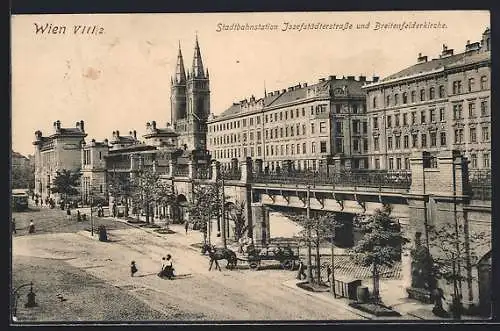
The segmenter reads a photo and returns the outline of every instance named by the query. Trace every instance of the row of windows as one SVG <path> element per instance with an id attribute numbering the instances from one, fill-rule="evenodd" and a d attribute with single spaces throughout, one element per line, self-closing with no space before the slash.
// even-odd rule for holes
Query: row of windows
<path id="1" fill-rule="evenodd" d="M 290 137 L 302 135 L 307 135 L 306 124 L 297 124 L 278 128 L 278 127 L 265 130 L 265 139 L 274 139 L 286 137 Z M 248 134 L 244 133 L 232 134 L 210 138 L 212 145 L 220 145 L 234 143 L 244 141 L 242 142 L 247 142 L 247 137 L 250 142 L 254 142 L 255 137 L 257 142 L 261 142 L 261 131 L 257 131 L 255 135 L 253 131 Z M 319 122 L 319 133 L 327 133 L 327 122 Z M 315 123 L 311 123 L 310 128 L 311 134 L 316 134 L 316 128 Z"/>
<path id="2" fill-rule="evenodd" d="M 402 121 L 402 126 L 419 124 L 417 122 L 417 112 L 415 111 L 410 113 L 406 113 L 390 115 L 386 116 L 387 122 L 386 127 L 388 128 L 401 126 L 401 119 Z M 423 124 L 427 123 L 427 114 L 429 114 L 429 123 L 437 123 L 437 117 L 439 114 L 439 121 L 445 121 L 445 108 L 440 108 L 438 114 L 435 109 L 424 110 L 420 111 L 420 124 Z M 453 104 L 453 120 L 463 119 L 463 104 Z M 489 116 L 488 103 L 485 99 L 480 102 L 480 116 L 482 117 Z M 477 118 L 476 109 L 476 102 L 468 102 L 468 110 L 469 118 Z M 374 129 L 379 129 L 379 120 L 376 115 L 372 120 Z"/>
<path id="3" fill-rule="evenodd" d="M 298 143 L 300 144 L 273 145 L 269 145 L 265 146 L 265 156 L 283 156 L 305 154 L 307 153 L 307 143 Z M 215 150 L 215 159 L 227 158 L 242 157 L 248 156 L 253 157 L 255 156 L 260 157 L 262 156 L 262 147 L 257 145 L 257 148 L 252 147 L 234 148 L 219 150 Z M 319 153 L 327 153 L 327 141 L 321 141 L 319 145 Z M 311 153 L 317 153 L 317 147 L 316 142 L 312 142 L 310 149 Z"/>
<path id="4" fill-rule="evenodd" d="M 409 158 L 388 158 L 388 167 L 390 170 L 397 169 L 410 169 L 410 163 Z M 477 154 L 473 153 L 474 154 L 470 154 L 470 161 L 471 168 L 478 168 L 478 158 Z M 483 168 L 490 168 L 490 153 L 483 153 Z M 374 163 L 375 169 L 380 169 L 380 159 L 376 158 Z"/>
<path id="5" fill-rule="evenodd" d="M 454 134 L 454 143 L 458 144 L 465 143 L 464 138 L 464 129 L 460 128 L 461 129 L 455 129 Z M 490 131 L 489 127 L 485 126 L 481 128 L 481 133 L 482 141 L 480 142 L 489 142 L 490 140 Z M 469 143 L 476 143 L 478 142 L 477 137 L 477 128 L 475 127 L 470 127 L 469 130 Z"/>
<path id="6" fill-rule="evenodd" d="M 400 100 L 400 94 L 396 93 L 393 95 L 387 95 L 385 102 L 386 108 L 393 105 L 395 106 L 401 103 L 404 104 L 417 102 L 417 91 L 412 90 L 408 96 L 408 92 L 403 92 Z M 432 100 L 436 98 L 436 87 L 429 87 L 428 92 L 425 88 L 419 89 L 419 101 Z M 462 80 L 457 80 L 452 82 L 452 94 L 459 94 L 463 93 L 462 88 Z M 475 78 L 469 78 L 467 82 L 467 92 L 473 92 L 477 90 L 475 86 Z M 479 90 L 485 90 L 488 88 L 487 83 L 488 80 L 486 76 L 481 76 Z M 438 98 L 442 98 L 446 97 L 446 93 L 444 85 L 440 85 L 438 88 L 437 95 Z M 372 100 L 372 107 L 377 109 L 377 98 L 375 95 Z"/>

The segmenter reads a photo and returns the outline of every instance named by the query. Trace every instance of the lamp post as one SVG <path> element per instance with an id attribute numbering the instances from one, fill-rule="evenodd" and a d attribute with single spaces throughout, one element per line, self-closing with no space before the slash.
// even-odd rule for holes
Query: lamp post
<path id="1" fill-rule="evenodd" d="M 312 283 L 313 279 L 312 274 L 312 263 L 311 258 L 312 254 L 311 239 L 312 233 L 311 235 L 310 213 L 310 185 L 308 185 L 307 188 L 307 198 L 306 196 L 307 202 L 306 216 L 307 218 L 307 249 L 308 247 L 307 254 L 307 275 L 306 273 L 308 283 Z"/>
<path id="2" fill-rule="evenodd" d="M 27 295 L 28 300 L 26 304 L 25 305 L 26 308 L 32 308 L 37 306 L 37 304 L 35 300 L 36 295 L 33 291 L 33 282 L 29 282 L 31 283 L 26 283 L 21 285 L 14 290 L 12 294 L 14 302 L 13 303 L 13 309 L 12 314 L 13 318 L 16 318 L 17 314 L 17 306 L 19 295 L 18 293 L 20 289 L 24 288 L 25 287 L 30 286 L 30 291 Z"/>
<path id="3" fill-rule="evenodd" d="M 93 211 L 92 213 L 93 207 L 93 196 L 91 192 L 90 195 L 90 215 L 91 229 L 91 233 L 92 237 L 94 234 L 94 230 L 93 215 Z"/>
<path id="4" fill-rule="evenodd" d="M 222 243 L 224 248 L 227 248 L 226 239 L 226 226 L 225 197 L 225 186 L 224 177 L 221 178 L 222 195 L 222 199 L 221 213 L 222 218 L 221 223 Z"/>

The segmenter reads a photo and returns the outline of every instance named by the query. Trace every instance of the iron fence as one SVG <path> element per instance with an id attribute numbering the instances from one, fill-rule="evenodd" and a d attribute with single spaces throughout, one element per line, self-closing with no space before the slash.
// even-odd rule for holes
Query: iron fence
<path id="1" fill-rule="evenodd" d="M 195 178 L 198 179 L 211 179 L 212 177 L 212 173 L 211 168 L 198 168 L 196 172 L 196 174 Z"/>
<path id="2" fill-rule="evenodd" d="M 477 200 L 491 201 L 491 195 L 492 197 L 491 190 L 492 186 L 491 185 L 491 170 L 488 169 L 482 170 L 469 170 L 469 175 L 468 182 L 471 198 Z"/>
<path id="3" fill-rule="evenodd" d="M 364 170 L 338 171 L 328 173 L 324 172 L 294 171 L 279 173 L 265 173 L 253 174 L 254 182 L 259 183 L 283 183 L 317 185 L 336 185 L 343 186 L 393 188 L 400 188 L 409 189 L 411 184 L 411 172 L 403 170 L 394 171 L 382 170 Z"/>
<path id="4" fill-rule="evenodd" d="M 240 180 L 241 178 L 241 170 L 237 168 L 234 168 L 226 170 L 221 170 L 220 173 L 221 177 L 226 180 Z"/>
<path id="5" fill-rule="evenodd" d="M 181 177 L 188 177 L 189 175 L 189 170 L 187 166 L 176 166 L 174 169 L 174 176 Z"/>

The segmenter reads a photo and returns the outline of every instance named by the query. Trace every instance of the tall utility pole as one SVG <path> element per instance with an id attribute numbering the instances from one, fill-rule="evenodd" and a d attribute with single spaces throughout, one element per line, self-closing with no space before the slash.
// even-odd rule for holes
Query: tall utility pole
<path id="1" fill-rule="evenodd" d="M 306 273 L 308 283 L 312 283 L 313 279 L 312 274 L 312 264 L 311 259 L 312 253 L 311 240 L 311 236 L 310 211 L 310 187 L 308 184 L 307 189 L 307 197 L 306 195 L 307 203 L 306 215 L 307 219 L 307 249 L 308 247 L 307 254 L 307 275 Z"/>
<path id="2" fill-rule="evenodd" d="M 226 239 L 226 226 L 225 207 L 225 184 L 223 176 L 221 179 L 222 197 L 221 202 L 222 200 L 221 213 L 221 227 L 222 243 L 224 248 L 227 248 Z"/>

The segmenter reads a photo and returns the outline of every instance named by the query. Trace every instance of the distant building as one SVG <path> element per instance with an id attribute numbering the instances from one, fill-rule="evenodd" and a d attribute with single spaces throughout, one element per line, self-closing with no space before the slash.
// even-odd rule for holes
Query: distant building
<path id="1" fill-rule="evenodd" d="M 464 52 L 455 54 L 453 49 L 448 49 L 445 44 L 439 58 L 428 60 L 427 56 L 419 54 L 417 63 L 377 82 L 364 86 L 367 96 L 369 127 L 369 163 L 371 168 L 382 169 L 409 169 L 409 159 L 412 151 L 427 151 L 432 161 L 432 155 L 443 150 L 461 150 L 470 160 L 469 169 L 491 169 L 491 92 L 490 88 L 491 70 L 490 29 L 483 33 L 481 42 L 467 43 Z"/>
<path id="2" fill-rule="evenodd" d="M 30 164 L 30 159 L 27 157 L 17 152 L 13 151 L 12 150 L 11 156 L 12 168 L 16 168 L 21 169 L 29 168 Z"/>
<path id="3" fill-rule="evenodd" d="M 33 188 L 33 170 L 31 167 L 30 158 L 27 157 L 17 152 L 12 151 L 11 156 L 11 166 L 12 164 L 11 173 L 11 185 L 13 189 L 26 189 Z"/>
<path id="4" fill-rule="evenodd" d="M 209 135 L 208 147 L 213 157 L 224 165 L 229 165 L 231 160 L 249 157 L 262 160 L 264 168 L 270 171 L 287 168 L 316 170 L 325 165 L 341 167 L 366 168 L 368 164 L 368 135 L 365 96 L 362 86 L 368 82 L 363 75 L 356 80 L 354 76 L 342 77 L 331 76 L 321 79 L 315 85 L 300 84 L 265 94 L 262 98 L 251 97 L 234 104 L 218 116 L 212 117 L 208 122 Z M 379 78 L 374 77 L 374 82 Z"/>
<path id="5" fill-rule="evenodd" d="M 49 136 L 43 136 L 41 131 L 36 131 L 34 144 L 35 146 L 35 192 L 43 199 L 54 196 L 57 201 L 58 197 L 51 192 L 52 183 L 58 171 L 67 170 L 74 172 L 81 170 L 81 156 L 82 142 L 87 135 L 84 128 L 84 121 L 79 121 L 74 128 L 62 128 L 59 120 L 53 123 L 54 132 Z"/>

